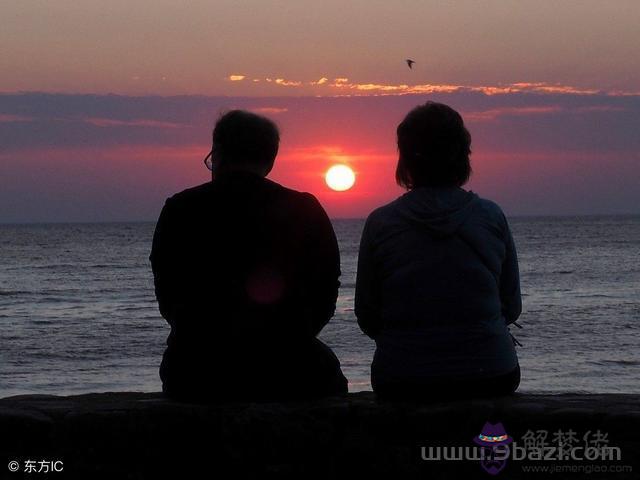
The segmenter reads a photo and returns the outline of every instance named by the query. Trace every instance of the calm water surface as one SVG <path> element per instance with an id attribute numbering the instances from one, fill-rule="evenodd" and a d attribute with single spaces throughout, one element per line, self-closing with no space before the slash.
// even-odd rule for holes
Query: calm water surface
<path id="1" fill-rule="evenodd" d="M 169 329 L 157 311 L 148 256 L 154 227 L 153 223 L 115 224 L 0 225 L 0 396 L 27 393 L 72 393 L 122 390 L 157 391 L 161 388 L 157 371 Z M 515 218 L 510 220 L 520 259 L 524 308 L 520 322 L 524 328 L 514 332 L 524 346 L 518 349 L 523 374 L 521 392 L 640 392 L 640 216 L 611 217 Z M 353 391 L 370 389 L 369 366 L 375 345 L 357 329 L 353 311 L 357 250 L 363 220 L 334 220 L 341 248 L 343 277 L 336 314 L 321 336 L 338 354 Z"/>

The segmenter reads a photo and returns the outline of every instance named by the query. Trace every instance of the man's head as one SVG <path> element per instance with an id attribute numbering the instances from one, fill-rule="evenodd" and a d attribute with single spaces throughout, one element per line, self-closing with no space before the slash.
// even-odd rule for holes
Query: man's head
<path id="1" fill-rule="evenodd" d="M 262 116 L 250 112 L 239 110 L 232 110 L 222 115 L 217 122 L 213 130 L 212 167 L 213 174 L 235 170 L 246 171 L 266 176 L 272 169 L 279 146 L 279 132 L 277 126 L 270 120 Z"/>

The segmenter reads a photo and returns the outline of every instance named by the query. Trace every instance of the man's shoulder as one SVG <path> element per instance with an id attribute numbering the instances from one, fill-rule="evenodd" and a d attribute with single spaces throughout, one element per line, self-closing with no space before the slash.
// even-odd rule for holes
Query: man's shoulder
<path id="1" fill-rule="evenodd" d="M 304 210 L 320 207 L 319 202 L 315 196 L 308 192 L 295 190 L 284 186 L 270 179 L 264 178 L 259 187 L 269 197 L 278 204 L 283 204 L 295 209 L 300 208 Z M 170 196 L 167 200 L 167 204 L 178 208 L 200 203 L 204 201 L 208 196 L 212 195 L 215 189 L 213 182 L 206 182 L 206 183 L 185 189 Z"/>
<path id="2" fill-rule="evenodd" d="M 285 186 L 272 180 L 265 178 L 265 183 L 267 187 L 281 195 L 287 197 L 298 199 L 316 199 L 310 192 L 299 191 Z"/>
<path id="3" fill-rule="evenodd" d="M 194 186 L 181 191 L 174 194 L 168 198 L 168 202 L 176 203 L 187 202 L 193 200 L 198 199 L 205 195 L 210 191 L 211 187 L 211 182 L 207 182 L 200 185 Z"/>
<path id="4" fill-rule="evenodd" d="M 319 201 L 312 193 L 304 191 L 300 191 L 287 187 L 269 179 L 265 179 L 265 187 L 270 190 L 272 194 L 272 198 L 280 205 L 284 205 L 289 206 L 284 210 L 303 212 L 315 211 L 319 209 L 323 209 Z"/>

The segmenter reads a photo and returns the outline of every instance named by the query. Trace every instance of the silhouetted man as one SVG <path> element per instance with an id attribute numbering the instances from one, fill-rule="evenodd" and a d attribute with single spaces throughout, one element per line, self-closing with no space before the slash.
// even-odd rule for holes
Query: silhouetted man
<path id="1" fill-rule="evenodd" d="M 235 110 L 221 116 L 214 129 L 212 150 L 205 160 L 212 171 L 212 181 L 176 194 L 166 201 L 156 227 L 151 255 L 156 295 L 161 313 L 171 327 L 160 371 L 164 393 L 176 398 L 211 400 L 236 399 L 258 400 L 317 397 L 345 393 L 347 386 L 337 358 L 316 336 L 334 314 L 340 271 L 338 246 L 332 226 L 324 210 L 313 195 L 288 189 L 265 178 L 273 167 L 279 144 L 279 132 L 274 122 L 249 112 Z"/>

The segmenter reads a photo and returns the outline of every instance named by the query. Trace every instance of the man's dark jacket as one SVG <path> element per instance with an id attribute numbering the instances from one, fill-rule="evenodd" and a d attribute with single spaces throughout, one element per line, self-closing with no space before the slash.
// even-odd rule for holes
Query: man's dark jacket
<path id="1" fill-rule="evenodd" d="M 167 199 L 157 222 L 150 259 L 152 264 L 156 294 L 161 314 L 172 326 L 160 371 L 164 389 L 167 393 L 224 396 L 291 396 L 293 391 L 319 395 L 327 389 L 347 389 L 336 356 L 315 338 L 334 313 L 339 284 L 340 266 L 338 246 L 332 226 L 325 212 L 313 195 L 288 189 L 267 179 L 248 173 L 230 173 L 213 181 L 181 192 Z"/>

